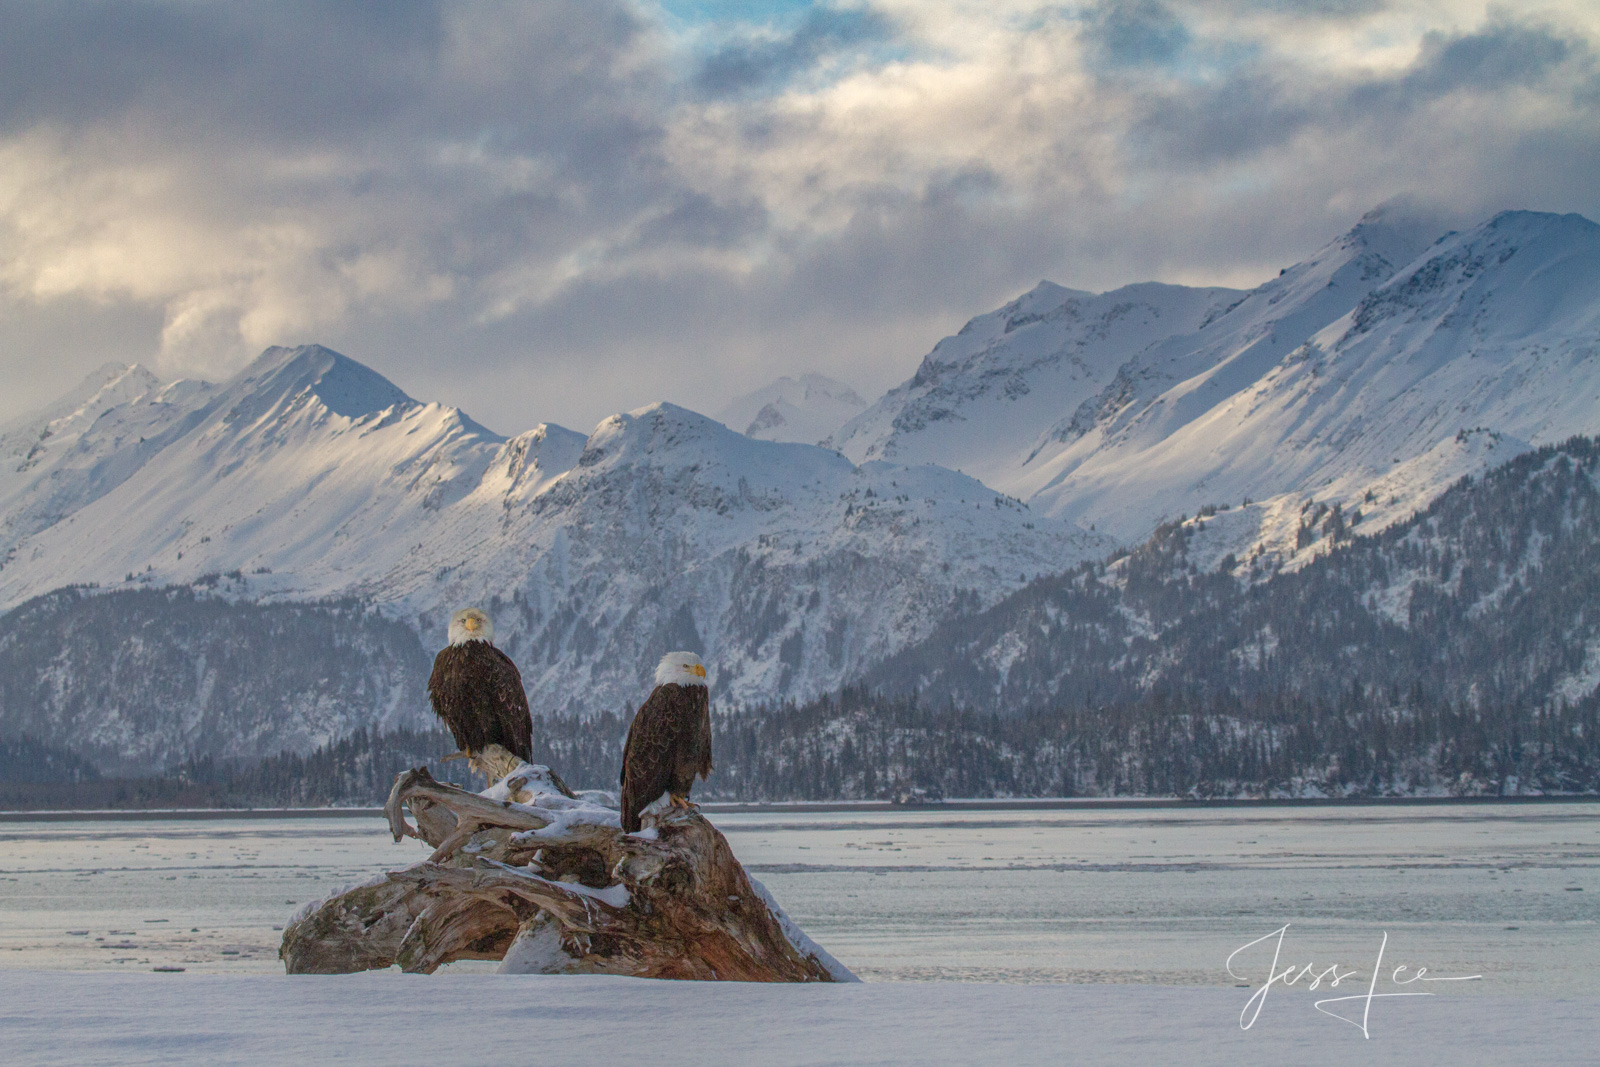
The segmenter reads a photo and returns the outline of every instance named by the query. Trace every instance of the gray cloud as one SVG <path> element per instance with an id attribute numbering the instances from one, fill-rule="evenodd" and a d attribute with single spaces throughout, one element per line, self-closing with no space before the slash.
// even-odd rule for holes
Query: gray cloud
<path id="1" fill-rule="evenodd" d="M 224 120 L 257 135 L 314 137 L 352 130 L 410 110 L 439 52 L 443 33 L 438 5 L 420 0 L 397 0 L 379 5 L 289 2 L 258 7 L 215 3 L 176 4 L 139 0 L 62 4 L 13 0 L 0 7 L 0 119 L 9 129 L 39 121 L 81 124 L 142 111 L 193 121 Z"/>
<path id="2" fill-rule="evenodd" d="M 772 37 L 747 35 L 722 47 L 703 60 L 693 80 L 697 89 L 710 96 L 724 96 L 771 86 L 814 67 L 819 61 L 847 50 L 885 42 L 893 36 L 890 21 L 881 13 L 870 8 L 838 8 L 824 5 L 809 8 L 797 26 L 783 34 Z"/>
<path id="3" fill-rule="evenodd" d="M 1 418 L 110 358 L 155 358 L 167 371 L 224 375 L 266 344 L 323 341 L 373 365 L 415 395 L 455 403 L 506 432 L 546 419 L 585 429 L 610 411 L 663 398 L 707 410 L 780 374 L 822 369 L 871 392 L 904 377 L 938 337 L 1044 278 L 1091 289 L 1142 279 L 1252 283 L 1312 250 L 1375 204 L 1400 194 L 1478 214 L 1513 205 L 1600 215 L 1594 29 L 1502 16 L 1415 30 L 1419 14 L 1398 0 L 1224 1 L 1202 6 L 1128 0 L 1030 19 L 932 3 L 814 7 L 783 33 L 741 34 L 707 57 L 627 0 L 244 5 L 183 0 L 64 5 L 0 0 L 0 338 Z M 1319 46 L 1332 33 L 1356 46 L 1380 30 L 1415 45 L 1398 60 L 1345 62 Z"/>
<path id="4" fill-rule="evenodd" d="M 720 203 L 700 193 L 688 193 L 663 205 L 664 210 L 657 216 L 646 220 L 639 229 L 635 247 L 651 247 L 672 245 L 719 249 L 736 248 L 743 242 L 759 236 L 769 224 L 769 214 L 758 201 L 748 200 L 737 203 Z"/>
<path id="5" fill-rule="evenodd" d="M 1171 10 L 1157 0 L 1111 0 L 1096 6 L 1088 15 L 1085 39 L 1113 67 L 1126 67 L 1169 64 L 1177 59 L 1191 38 L 1188 28 Z"/>
<path id="6" fill-rule="evenodd" d="M 1392 0 L 1213 0 L 1209 7 L 1235 14 L 1255 14 L 1264 13 L 1330 20 L 1344 20 L 1355 19 L 1385 10 Z"/>
<path id="7" fill-rule="evenodd" d="M 1460 90 L 1483 92 L 1536 84 L 1546 79 L 1554 68 L 1576 57 L 1593 58 L 1587 43 L 1562 36 L 1551 28 L 1536 24 L 1518 24 L 1503 17 L 1479 32 L 1453 36 L 1433 33 L 1425 37 L 1422 54 L 1414 68 L 1400 82 L 1407 96 L 1428 98 Z"/>
<path id="8" fill-rule="evenodd" d="M 1328 133 L 1357 126 L 1382 127 L 1397 135 L 1419 112 L 1438 101 L 1456 94 L 1496 94 L 1509 88 L 1534 86 L 1546 82 L 1562 67 L 1589 67 L 1594 53 L 1586 40 L 1561 35 L 1546 25 L 1506 22 L 1503 18 L 1478 31 L 1458 35 L 1428 34 L 1414 63 L 1394 74 L 1328 82 L 1309 81 L 1278 61 L 1266 60 L 1244 64 L 1222 79 L 1202 85 L 1169 85 L 1147 92 L 1138 103 L 1145 116 L 1138 128 L 1145 139 L 1170 153 L 1174 160 L 1208 164 L 1284 146 L 1307 134 Z"/>

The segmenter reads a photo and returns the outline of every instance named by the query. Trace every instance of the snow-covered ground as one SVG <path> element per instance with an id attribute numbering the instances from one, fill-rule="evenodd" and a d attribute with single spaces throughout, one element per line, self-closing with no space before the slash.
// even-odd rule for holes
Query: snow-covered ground
<path id="1" fill-rule="evenodd" d="M 1315 993 L 1274 989 L 1250 1030 L 1239 1024 L 1251 991 L 1107 986 L 944 984 L 777 985 L 674 983 L 599 976 L 377 975 L 306 977 L 159 975 L 124 976 L 12 972 L 0 974 L 0 1038 L 7 1062 L 18 1064 L 325 1063 L 385 1065 L 500 1061 L 585 1065 L 640 1062 L 704 1066 L 772 1064 L 993 1064 L 1008 1067 L 1093 1063 L 1217 1065 L 1351 1062 L 1449 1065 L 1584 1062 L 1592 1054 L 1600 999 L 1540 1000 L 1432 996 L 1374 1000 L 1363 1030 L 1317 1011 Z M 1360 1020 L 1364 1003 L 1329 1005 Z"/>
<path id="2" fill-rule="evenodd" d="M 1151 985 L 1232 986 L 1223 962 L 1241 945 L 1292 921 L 1289 952 L 1364 967 L 1386 929 L 1395 962 L 1430 965 L 1439 974 L 1483 973 L 1462 995 L 1551 997 L 1581 994 L 1599 965 L 1600 813 L 1592 803 L 1528 804 L 1341 805 L 1328 807 L 1018 810 L 795 811 L 782 804 L 745 812 L 708 812 L 748 871 L 762 882 L 803 931 L 864 980 Z M 0 822 L 0 969 L 147 972 L 161 965 L 198 973 L 279 973 L 280 929 L 298 908 L 379 872 L 420 861 L 428 850 L 416 840 L 394 843 L 380 817 Z"/>

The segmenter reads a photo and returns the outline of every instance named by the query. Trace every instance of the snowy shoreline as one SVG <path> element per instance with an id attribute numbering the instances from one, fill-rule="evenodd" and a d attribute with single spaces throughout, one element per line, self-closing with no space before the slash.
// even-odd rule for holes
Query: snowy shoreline
<path id="1" fill-rule="evenodd" d="M 1600 803 L 1600 794 L 1553 794 L 1498 796 L 1423 796 L 1304 798 L 1216 798 L 1196 800 L 1165 797 L 957 799 L 934 803 L 902 805 L 884 801 L 792 802 L 708 802 L 697 805 L 708 814 L 897 812 L 1081 810 L 1240 809 L 1309 807 L 1334 808 L 1381 806 L 1481 805 L 1560 803 Z M 39 810 L 0 810 L 0 822 L 191 820 L 329 818 L 382 818 L 382 808 L 333 807 L 329 808 L 239 808 Z"/>

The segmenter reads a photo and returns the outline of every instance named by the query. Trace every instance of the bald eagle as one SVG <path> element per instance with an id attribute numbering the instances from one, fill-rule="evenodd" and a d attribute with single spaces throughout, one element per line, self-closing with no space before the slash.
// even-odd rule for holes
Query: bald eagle
<path id="1" fill-rule="evenodd" d="M 663 657 L 656 669 L 656 687 L 635 715 L 625 746 L 621 779 L 621 821 L 625 833 L 640 830 L 640 812 L 667 792 L 675 806 L 686 806 L 695 775 L 705 779 L 713 769 L 706 669 L 697 656 L 688 652 L 673 652 Z"/>
<path id="2" fill-rule="evenodd" d="M 449 728 L 462 754 L 477 758 L 491 745 L 496 743 L 523 761 L 531 761 L 532 718 L 518 669 L 507 655 L 493 645 L 493 625 L 484 611 L 468 607 L 453 614 L 448 630 L 449 644 L 437 654 L 428 686 L 432 709 Z"/>

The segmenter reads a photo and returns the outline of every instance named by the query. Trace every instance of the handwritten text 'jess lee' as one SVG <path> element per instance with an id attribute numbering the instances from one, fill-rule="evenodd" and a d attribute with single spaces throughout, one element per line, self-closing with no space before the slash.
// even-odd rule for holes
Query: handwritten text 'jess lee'
<path id="1" fill-rule="evenodd" d="M 1239 1026 L 1247 1031 L 1254 1025 L 1274 984 L 1291 988 L 1306 979 L 1305 990 L 1316 991 L 1325 984 L 1330 988 L 1338 988 L 1341 982 L 1361 976 L 1355 969 L 1343 970 L 1337 962 L 1319 969 L 1315 963 L 1288 964 L 1279 969 L 1284 939 L 1291 924 L 1287 924 L 1236 949 L 1227 959 L 1227 972 L 1238 981 L 1246 978 L 1234 969 L 1234 960 L 1253 947 L 1273 941 L 1273 954 L 1266 980 L 1250 997 L 1241 1013 Z M 1318 1011 L 1356 1026 L 1370 1039 L 1369 1019 L 1373 1001 L 1381 998 L 1434 995 L 1431 991 L 1412 989 L 1378 992 L 1378 984 L 1387 943 L 1387 931 L 1384 931 L 1366 993 L 1325 998 L 1314 1002 Z M 1428 975 L 1428 968 L 1399 965 L 1389 973 L 1390 985 L 1406 987 L 1421 983 L 1481 980 L 1481 975 L 1447 977 Z M 1326 1006 L 1359 1001 L 1362 1009 L 1359 1021 L 1331 1010 Z"/>

